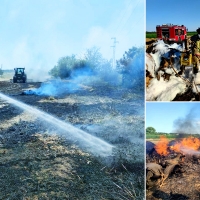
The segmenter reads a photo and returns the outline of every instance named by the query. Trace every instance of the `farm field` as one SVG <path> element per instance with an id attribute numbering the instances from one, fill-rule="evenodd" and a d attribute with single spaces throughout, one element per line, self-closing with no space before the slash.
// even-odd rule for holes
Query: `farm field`
<path id="1" fill-rule="evenodd" d="M 156 32 L 146 32 L 146 38 L 156 38 Z M 196 34 L 196 32 L 194 31 L 190 31 L 192 32 L 187 32 L 187 36 L 189 36 L 189 37 Z"/>
<path id="2" fill-rule="evenodd" d="M 103 157 L 95 153 L 101 149 L 88 150 L 76 141 L 70 141 L 66 133 L 48 123 L 36 115 L 31 114 L 28 110 L 24 110 L 8 102 L 1 97 L 0 100 L 0 118 L 1 122 L 0 127 L 0 175 L 1 179 L 0 188 L 0 195 L 2 199 L 67 199 L 119 199 L 123 198 L 130 199 L 142 199 L 144 195 L 144 172 L 143 147 L 144 107 L 143 96 L 135 93 L 130 89 L 125 90 L 117 87 L 111 87 L 106 84 L 89 87 L 82 85 L 78 91 L 69 94 L 52 96 L 44 95 L 26 95 L 24 91 L 41 88 L 41 84 L 48 84 L 43 82 L 12 83 L 9 81 L 11 74 L 5 74 L 0 81 L 0 94 L 1 94 L 26 104 L 32 108 L 38 109 L 58 119 L 105 141 L 114 147 L 112 154 Z M 60 87 L 67 81 L 60 81 Z"/>

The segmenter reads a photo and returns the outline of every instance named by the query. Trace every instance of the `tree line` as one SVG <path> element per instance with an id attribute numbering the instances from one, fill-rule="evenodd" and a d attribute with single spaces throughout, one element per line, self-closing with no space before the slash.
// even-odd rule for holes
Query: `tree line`
<path id="1" fill-rule="evenodd" d="M 102 54 L 100 53 L 100 49 L 96 47 L 91 48 L 86 50 L 86 52 L 81 58 L 77 58 L 77 56 L 73 55 L 62 57 L 58 60 L 57 64 L 51 69 L 49 73 L 52 77 L 64 79 L 69 78 L 73 76 L 74 72 L 82 70 L 86 70 L 94 74 L 100 72 L 105 69 L 112 69 L 112 61 L 107 60 L 103 58 Z M 145 89 L 144 88 L 144 48 L 131 47 L 127 52 L 126 50 L 124 54 L 121 59 L 116 61 L 116 67 L 115 71 L 122 75 L 122 84 L 127 85 L 131 87 L 137 87 L 141 90 Z"/>
<path id="2" fill-rule="evenodd" d="M 4 75 L 3 74 L 3 71 L 1 67 L 0 69 L 0 76 Z"/>

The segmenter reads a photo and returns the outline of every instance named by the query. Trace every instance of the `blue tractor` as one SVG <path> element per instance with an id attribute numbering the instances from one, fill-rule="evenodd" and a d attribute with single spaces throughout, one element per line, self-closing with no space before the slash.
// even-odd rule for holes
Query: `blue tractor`
<path id="1" fill-rule="evenodd" d="M 27 77 L 24 71 L 25 71 L 25 68 L 14 68 L 15 72 L 15 73 L 13 77 L 13 83 L 21 82 L 26 83 L 27 79 Z"/>

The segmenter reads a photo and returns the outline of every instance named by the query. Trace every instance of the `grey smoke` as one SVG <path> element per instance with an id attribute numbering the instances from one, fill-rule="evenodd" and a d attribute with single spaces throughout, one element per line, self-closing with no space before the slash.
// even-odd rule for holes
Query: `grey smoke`
<path id="1" fill-rule="evenodd" d="M 200 118 L 198 121 L 199 115 L 198 111 L 197 106 L 193 106 L 195 107 L 192 107 L 186 115 L 187 116 L 181 117 L 175 120 L 173 125 L 174 127 L 174 132 L 176 133 L 193 134 L 200 134 Z"/>
<path id="2" fill-rule="evenodd" d="M 57 134 L 65 138 L 74 143 L 76 143 L 81 147 L 94 154 L 95 155 L 105 157 L 103 156 L 108 156 L 112 154 L 112 150 L 114 146 L 97 137 L 94 136 L 84 131 L 73 126 L 72 124 L 62 121 L 55 117 L 40 110 L 21 102 L 7 96 L 1 93 L 0 94 L 0 98 L 1 98 L 21 109 L 30 113 L 38 118 L 43 122 L 48 125 L 53 127 L 57 129 Z"/>
<path id="3" fill-rule="evenodd" d="M 134 88 L 132 87 L 137 88 L 138 84 L 143 83 L 144 71 L 144 51 L 140 48 L 136 48 L 136 52 L 133 56 L 130 66 L 126 67 L 129 69 L 125 72 L 127 73 L 122 73 L 121 69 L 115 68 L 108 62 L 103 62 L 99 65 L 91 69 L 88 65 L 83 68 L 77 69 L 72 72 L 71 76 L 64 80 L 58 79 L 50 80 L 42 83 L 41 87 L 26 91 L 24 91 L 24 94 L 45 95 L 58 96 L 60 95 L 73 93 L 82 90 L 89 90 L 93 87 L 97 87 L 96 88 L 109 85 L 112 87 Z"/>
<path id="4" fill-rule="evenodd" d="M 80 90 L 89 90 L 93 87 L 104 86 L 102 85 L 108 84 L 112 86 L 116 86 L 121 84 L 121 76 L 116 70 L 111 68 L 112 67 L 108 65 L 101 68 L 97 70 L 92 72 L 88 68 L 78 69 L 80 70 L 75 70 L 68 79 L 63 80 L 58 78 L 57 79 L 53 79 L 42 83 L 40 88 L 36 88 L 31 90 L 24 91 L 24 94 L 35 95 L 60 96 L 58 95 L 69 94 L 74 93 Z"/>

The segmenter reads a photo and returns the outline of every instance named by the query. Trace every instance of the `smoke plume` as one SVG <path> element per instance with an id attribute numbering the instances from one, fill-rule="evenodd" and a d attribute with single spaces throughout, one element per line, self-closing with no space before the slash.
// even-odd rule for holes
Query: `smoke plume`
<path id="1" fill-rule="evenodd" d="M 86 66 L 86 67 L 74 70 L 71 74 L 69 78 L 60 80 L 59 78 L 47 81 L 48 82 L 43 82 L 40 88 L 24 91 L 24 94 L 47 95 L 48 96 L 57 96 L 65 94 L 73 93 L 81 90 L 85 90 L 99 87 L 109 86 L 107 85 L 114 86 L 122 86 L 126 88 L 131 88 L 134 84 L 136 87 L 138 82 L 144 85 L 143 82 L 144 72 L 143 74 L 144 68 L 143 70 L 144 62 L 144 54 L 139 53 L 134 57 L 133 62 L 128 73 L 123 74 L 119 72 L 118 68 L 113 68 L 109 62 L 103 63 L 95 68 L 92 69 Z M 134 76 L 134 81 L 133 79 Z"/>
<path id="2" fill-rule="evenodd" d="M 197 111 L 197 107 L 192 107 L 186 115 L 187 116 L 179 118 L 174 121 L 174 132 L 178 133 L 189 134 L 200 134 L 200 121 L 199 116 Z"/>

